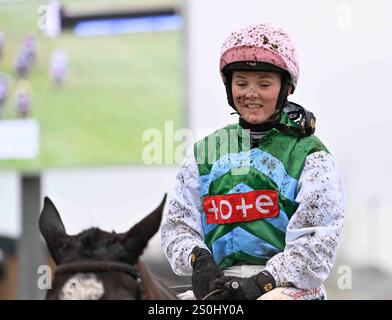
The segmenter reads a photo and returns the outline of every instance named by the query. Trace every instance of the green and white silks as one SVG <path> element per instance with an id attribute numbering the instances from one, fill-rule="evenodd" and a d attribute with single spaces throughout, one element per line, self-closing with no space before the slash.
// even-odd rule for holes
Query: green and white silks
<path id="1" fill-rule="evenodd" d="M 286 135 L 275 129 L 270 130 L 256 146 L 251 146 L 250 136 L 248 132 L 236 124 L 222 128 L 195 144 L 194 151 L 200 175 L 200 195 L 202 199 L 207 196 L 244 193 L 256 190 L 274 190 L 278 192 L 279 215 L 274 218 L 263 218 L 251 221 L 236 222 L 227 224 L 206 224 L 206 213 L 202 214 L 202 222 L 206 245 L 211 251 L 216 261 L 223 268 L 227 267 L 238 261 L 253 264 L 265 264 L 271 257 L 284 250 L 287 224 L 299 205 L 295 201 L 298 181 L 307 156 L 315 152 L 328 151 L 316 136 L 302 138 Z M 289 120 L 287 115 L 283 113 L 281 122 L 290 125 L 296 125 Z"/>
<path id="2" fill-rule="evenodd" d="M 336 161 L 315 137 L 296 139 L 272 130 L 268 135 L 263 138 L 257 148 L 252 148 L 244 143 L 241 150 L 229 149 L 235 155 L 228 161 L 221 161 L 229 157 L 224 148 L 209 152 L 211 159 L 210 163 L 201 163 L 203 152 L 196 157 L 193 150 L 187 154 L 175 178 L 173 187 L 169 194 L 167 208 L 161 224 L 161 240 L 162 248 L 174 272 L 178 275 L 191 275 L 190 254 L 196 245 L 213 251 L 215 258 L 224 266 L 234 262 L 235 255 L 230 257 L 235 251 L 225 253 L 226 246 L 222 245 L 222 251 L 215 251 L 214 242 L 225 241 L 224 235 L 229 235 L 233 227 L 206 225 L 202 201 L 204 197 L 215 192 L 226 194 L 230 192 L 245 192 L 260 188 L 274 188 L 279 191 L 279 217 L 273 220 L 265 219 L 247 222 L 237 230 L 254 239 L 253 247 L 248 246 L 249 251 L 245 256 L 253 263 L 261 263 L 270 257 L 266 264 L 266 269 L 273 275 L 278 286 L 294 286 L 298 288 L 318 288 L 327 278 L 334 263 L 344 218 L 344 186 Z M 250 138 L 238 125 L 231 125 L 224 130 L 233 129 L 232 134 L 242 139 Z M 223 134 L 220 144 L 231 136 Z M 196 149 L 202 145 L 198 142 Z M 256 230 L 251 228 L 257 226 Z"/>

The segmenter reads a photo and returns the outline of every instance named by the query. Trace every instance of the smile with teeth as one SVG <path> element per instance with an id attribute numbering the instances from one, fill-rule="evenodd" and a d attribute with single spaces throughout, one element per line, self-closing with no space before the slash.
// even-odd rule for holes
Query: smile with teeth
<path id="1" fill-rule="evenodd" d="M 246 104 L 245 107 L 251 109 L 261 108 L 263 106 L 260 104 Z"/>

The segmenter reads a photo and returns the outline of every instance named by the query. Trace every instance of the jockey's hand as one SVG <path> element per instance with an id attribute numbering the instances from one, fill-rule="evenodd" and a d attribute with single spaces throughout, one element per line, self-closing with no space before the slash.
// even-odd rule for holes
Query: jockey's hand
<path id="1" fill-rule="evenodd" d="M 196 299 L 201 299 L 216 288 L 214 282 L 217 278 L 224 276 L 221 268 L 217 264 L 213 258 L 208 250 L 199 247 L 195 247 L 191 254 L 191 261 L 193 269 L 192 278 L 192 288 Z"/>
<path id="2" fill-rule="evenodd" d="M 271 274 L 265 270 L 251 277 L 247 278 L 225 276 L 217 279 L 215 282 L 216 287 L 219 289 L 224 289 L 225 291 L 220 294 L 220 300 L 255 300 L 265 293 L 275 288 L 276 286 L 275 281 Z"/>

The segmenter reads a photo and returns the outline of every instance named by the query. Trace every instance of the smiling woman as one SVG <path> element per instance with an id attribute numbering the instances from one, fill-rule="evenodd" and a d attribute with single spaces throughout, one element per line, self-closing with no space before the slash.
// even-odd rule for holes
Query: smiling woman
<path id="1" fill-rule="evenodd" d="M 217 292 L 220 300 L 231 299 L 260 300 L 326 299 L 326 294 L 323 283 L 328 276 L 334 261 L 343 221 L 343 184 L 334 159 L 319 139 L 314 136 L 314 118 L 299 122 L 294 121 L 298 114 L 308 114 L 304 108 L 287 100 L 288 95 L 294 91 L 299 77 L 299 64 L 294 46 L 285 30 L 263 23 L 242 28 L 230 34 L 222 46 L 220 69 L 229 104 L 239 116 L 238 124 L 229 124 L 196 143 L 187 156 L 177 176 L 161 231 L 162 245 L 174 271 L 180 275 L 192 275 L 192 292 L 187 292 L 180 296 L 185 299 L 201 299 Z"/>
<path id="2" fill-rule="evenodd" d="M 277 99 L 281 86 L 281 78 L 279 74 L 268 72 L 243 72 L 235 71 L 233 74 L 232 91 L 234 102 L 237 110 L 243 119 L 250 123 L 254 124 L 261 123 L 265 121 L 275 114 L 276 110 Z"/>

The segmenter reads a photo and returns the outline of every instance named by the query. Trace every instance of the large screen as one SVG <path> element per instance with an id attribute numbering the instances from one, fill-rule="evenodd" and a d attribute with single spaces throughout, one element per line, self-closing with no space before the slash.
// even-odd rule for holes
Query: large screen
<path id="1" fill-rule="evenodd" d="M 169 122 L 174 131 L 182 126 L 182 117 L 180 108 L 181 92 L 180 22 L 178 18 L 167 27 L 167 21 L 153 19 L 139 20 L 137 26 L 132 27 L 132 22 L 123 20 L 114 30 L 101 25 L 79 25 L 62 31 L 53 37 L 48 37 L 44 30 L 47 1 L 0 2 L 0 169 L 39 170 L 46 168 L 78 166 L 125 165 L 143 163 L 143 149 L 147 143 L 143 137 L 145 131 L 153 128 L 162 132 Z M 140 8 L 174 4 L 175 0 L 99 1 L 69 1 L 61 1 L 62 10 L 76 15 L 91 12 L 118 12 L 130 5 Z"/>

